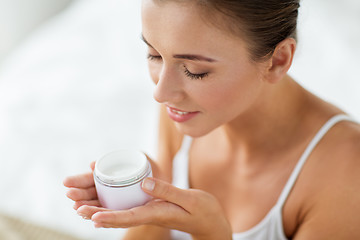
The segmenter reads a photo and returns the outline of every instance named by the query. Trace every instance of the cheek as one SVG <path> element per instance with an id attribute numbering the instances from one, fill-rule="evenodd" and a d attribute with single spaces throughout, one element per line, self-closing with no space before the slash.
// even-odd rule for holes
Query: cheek
<path id="1" fill-rule="evenodd" d="M 203 107 L 207 109 L 207 111 L 212 112 L 216 112 L 220 111 L 227 115 L 228 110 L 232 115 L 231 111 L 232 112 L 244 111 L 247 107 L 253 103 L 259 94 L 261 82 L 256 74 L 249 74 L 237 73 L 223 76 L 221 79 L 213 82 L 215 83 L 203 88 L 202 91 L 197 93 L 197 97 L 198 101 L 202 103 Z"/>

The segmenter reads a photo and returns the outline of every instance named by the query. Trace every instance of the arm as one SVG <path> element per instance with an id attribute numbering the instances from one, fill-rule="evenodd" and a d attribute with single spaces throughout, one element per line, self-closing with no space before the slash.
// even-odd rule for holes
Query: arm
<path id="1" fill-rule="evenodd" d="M 300 215 L 300 224 L 294 236 L 294 240 L 326 240 L 349 239 L 360 239 L 360 149 L 360 136 L 356 141 L 344 143 L 345 147 L 338 146 L 339 152 L 335 157 L 336 162 L 332 165 L 332 159 L 327 159 L 328 164 L 333 166 L 331 173 L 325 179 L 325 183 L 310 200 Z"/>
<path id="2" fill-rule="evenodd" d="M 360 239 L 360 210 L 359 206 L 360 200 L 359 188 L 355 189 L 344 189 L 338 192 L 342 197 L 328 195 L 328 200 L 323 201 L 320 203 L 309 212 L 295 234 L 294 240 L 321 240 L 354 239 Z"/>
<path id="3" fill-rule="evenodd" d="M 159 131 L 158 142 L 157 159 L 156 163 L 159 168 L 159 173 L 155 175 L 158 178 L 171 183 L 172 160 L 177 152 L 181 145 L 182 137 L 177 131 L 174 125 L 170 120 L 167 115 L 165 107 L 162 104 L 160 109 L 159 124 Z M 150 240 L 165 240 L 170 239 L 170 231 L 165 228 L 152 225 L 144 225 L 142 226 L 134 227 L 129 229 L 126 234 L 123 240 L 135 240 L 139 239 Z"/>

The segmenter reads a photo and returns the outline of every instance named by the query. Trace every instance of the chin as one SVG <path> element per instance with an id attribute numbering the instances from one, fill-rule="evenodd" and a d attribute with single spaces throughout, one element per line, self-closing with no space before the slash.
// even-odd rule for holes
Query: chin
<path id="1" fill-rule="evenodd" d="M 198 127 L 192 126 L 185 126 L 181 124 L 175 123 L 177 129 L 180 133 L 184 134 L 193 138 L 197 138 L 202 137 L 206 135 L 215 129 L 216 128 L 206 128 L 206 126 L 196 126 Z"/>

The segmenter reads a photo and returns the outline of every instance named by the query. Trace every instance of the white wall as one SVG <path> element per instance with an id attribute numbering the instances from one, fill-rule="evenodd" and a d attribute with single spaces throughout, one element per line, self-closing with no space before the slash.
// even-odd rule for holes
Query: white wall
<path id="1" fill-rule="evenodd" d="M 304 0 L 302 2 L 299 23 L 299 44 L 293 66 L 290 72 L 300 83 L 313 92 L 323 98 L 337 105 L 359 120 L 360 120 L 360 44 L 360 1 L 354 0 L 346 0 L 342 1 L 330 0 Z"/>
<path id="2" fill-rule="evenodd" d="M 50 18 L 55 14 L 64 9 L 72 0 L 0 0 L 0 61 L 18 44 L 40 24 Z"/>

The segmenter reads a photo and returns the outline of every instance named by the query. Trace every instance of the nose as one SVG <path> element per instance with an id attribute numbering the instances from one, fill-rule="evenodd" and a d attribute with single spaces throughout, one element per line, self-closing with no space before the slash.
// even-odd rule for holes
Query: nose
<path id="1" fill-rule="evenodd" d="M 183 80 L 176 69 L 172 69 L 172 68 L 167 66 L 164 64 L 159 75 L 158 81 L 157 81 L 153 95 L 155 100 L 160 103 L 176 103 L 180 102 L 184 99 L 185 95 L 185 93 L 183 87 Z"/>

